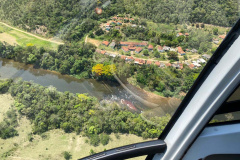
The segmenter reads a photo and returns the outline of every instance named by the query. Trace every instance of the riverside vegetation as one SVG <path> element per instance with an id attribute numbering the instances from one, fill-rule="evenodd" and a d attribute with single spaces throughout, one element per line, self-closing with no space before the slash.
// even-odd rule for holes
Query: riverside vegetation
<path id="1" fill-rule="evenodd" d="M 0 125 L 1 130 L 0 135 L 1 138 L 8 138 L 19 135 L 14 128 L 18 125 L 16 119 L 17 118 L 16 111 L 21 115 L 27 117 L 33 125 L 32 130 L 32 134 L 41 134 L 49 130 L 61 128 L 67 133 L 74 132 L 86 136 L 90 139 L 89 143 L 94 146 L 98 146 L 100 143 L 104 145 L 108 144 L 109 140 L 109 134 L 114 133 L 123 133 L 134 134 L 146 138 L 157 138 L 164 128 L 170 119 L 170 114 L 162 117 L 150 117 L 151 124 L 142 119 L 140 115 L 121 108 L 116 103 L 105 105 L 101 105 L 97 99 L 84 94 L 74 94 L 67 92 L 58 92 L 54 87 L 44 87 L 37 84 L 20 80 L 13 81 L 11 80 L 0 80 L 0 89 L 1 93 L 9 92 L 15 101 L 14 106 L 15 110 L 9 110 L 5 119 Z"/>

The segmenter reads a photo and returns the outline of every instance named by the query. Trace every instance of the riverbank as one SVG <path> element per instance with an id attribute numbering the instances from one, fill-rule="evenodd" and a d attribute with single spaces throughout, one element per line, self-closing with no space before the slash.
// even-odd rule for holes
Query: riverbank
<path id="1" fill-rule="evenodd" d="M 150 139 L 144 139 L 135 135 L 127 134 L 117 134 L 119 135 L 112 134 L 110 135 L 111 141 L 105 146 L 101 145 L 94 147 L 87 143 L 88 138 L 80 136 L 75 133 L 65 133 L 61 129 L 57 129 L 49 131 L 41 135 L 33 135 L 31 141 L 29 141 L 28 135 L 32 133 L 32 126 L 29 120 L 26 117 L 18 115 L 19 126 L 16 129 L 20 135 L 15 137 L 7 139 L 0 139 L 0 159 L 11 160 L 16 160 L 37 159 L 41 160 L 46 159 L 60 160 L 64 160 L 62 153 L 66 151 L 71 153 L 73 159 L 81 158 L 89 155 L 91 148 L 95 153 L 100 152 L 105 150 L 103 149 L 111 149 L 120 146 L 146 141 Z M 0 101 L 1 105 L 0 114 L 0 122 L 4 121 L 3 120 L 3 116 L 11 107 L 14 103 L 13 97 L 9 94 L 0 94 Z M 136 158 L 133 160 L 139 160 L 142 158 Z M 129 141 L 125 141 L 126 138 Z"/>

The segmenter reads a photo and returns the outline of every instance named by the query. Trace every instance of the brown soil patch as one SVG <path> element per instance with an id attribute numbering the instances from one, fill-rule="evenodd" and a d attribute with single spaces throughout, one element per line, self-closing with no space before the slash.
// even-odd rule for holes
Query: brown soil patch
<path id="1" fill-rule="evenodd" d="M 18 44 L 15 37 L 12 36 L 6 33 L 0 33 L 0 41 L 3 42 L 5 41 L 6 42 L 11 45 Z"/>
<path id="2" fill-rule="evenodd" d="M 98 47 L 101 43 L 101 41 L 93 39 L 92 39 L 88 37 L 87 40 L 88 43 L 91 43 Z"/>

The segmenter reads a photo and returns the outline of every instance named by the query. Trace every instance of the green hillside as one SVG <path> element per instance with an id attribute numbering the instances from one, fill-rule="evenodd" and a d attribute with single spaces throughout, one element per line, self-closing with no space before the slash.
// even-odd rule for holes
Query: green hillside
<path id="1" fill-rule="evenodd" d="M 174 24 L 183 23 L 204 23 L 222 26 L 232 26 L 238 18 L 239 13 L 237 0 L 231 0 L 227 1 L 219 0 L 210 1 L 206 0 L 151 0 L 147 1 L 143 0 L 111 0 L 111 3 L 106 3 L 110 5 L 105 5 L 107 0 L 75 0 L 69 1 L 61 0 L 57 1 L 51 0 L 12 0 L 10 1 L 0 0 L 0 20 L 4 21 L 29 31 L 33 31 L 39 28 L 39 26 L 44 26 L 48 36 L 58 36 L 63 39 L 68 40 L 79 40 L 87 33 L 99 24 L 99 20 L 107 19 L 116 14 L 131 14 L 131 15 L 149 19 L 159 23 L 176 23 Z M 94 11 L 95 6 L 104 6 L 103 15 L 97 15 Z"/>

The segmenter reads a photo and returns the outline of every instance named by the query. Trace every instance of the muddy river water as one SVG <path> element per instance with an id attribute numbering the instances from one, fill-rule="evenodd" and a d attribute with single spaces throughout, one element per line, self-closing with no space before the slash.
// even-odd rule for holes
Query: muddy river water
<path id="1" fill-rule="evenodd" d="M 2 79 L 9 78 L 21 78 L 26 81 L 32 81 L 43 86 L 53 86 L 59 91 L 63 92 L 68 91 L 74 93 L 87 93 L 91 96 L 97 97 L 100 100 L 104 100 L 121 102 L 122 99 L 133 104 L 137 108 L 138 112 L 147 111 L 151 110 L 159 115 L 163 115 L 167 113 L 173 113 L 179 104 L 180 100 L 173 98 L 167 98 L 163 97 L 150 93 L 131 85 L 126 83 L 120 82 L 120 84 L 97 81 L 93 79 L 78 79 L 68 75 L 63 75 L 57 72 L 40 69 L 36 69 L 31 65 L 27 65 L 22 63 L 16 62 L 12 60 L 0 58 L 0 75 Z"/>

